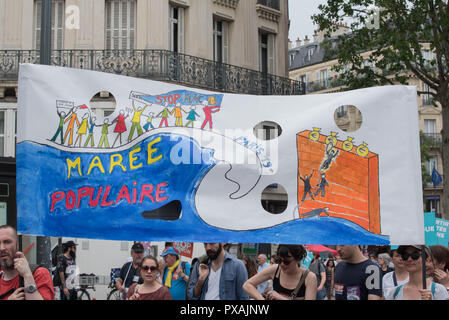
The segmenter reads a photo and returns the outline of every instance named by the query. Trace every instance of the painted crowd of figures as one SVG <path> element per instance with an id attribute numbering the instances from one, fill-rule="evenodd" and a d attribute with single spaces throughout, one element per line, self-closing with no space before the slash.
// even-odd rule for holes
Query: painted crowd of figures
<path id="1" fill-rule="evenodd" d="M 149 103 L 144 106 L 135 107 L 133 100 L 131 108 L 123 109 L 119 111 L 119 115 L 112 120 L 105 118 L 102 124 L 96 124 L 97 118 L 91 112 L 86 105 L 76 106 L 69 108 L 57 108 L 59 119 L 58 127 L 51 141 L 57 143 L 58 136 L 61 145 L 65 145 L 71 147 L 114 148 L 119 141 L 118 146 L 122 145 L 122 135 L 128 131 L 125 120 L 131 116 L 131 127 L 127 139 L 127 143 L 140 136 L 145 132 L 155 129 L 154 119 L 160 118 L 161 120 L 158 127 L 170 127 L 168 119 L 172 117 L 175 118 L 174 126 L 178 127 L 195 127 L 195 122 L 201 117 L 196 111 L 197 106 L 193 105 L 189 106 L 190 110 L 184 110 L 183 106 L 179 103 L 171 107 L 166 103 L 162 104 L 163 110 L 156 115 L 152 111 L 144 115 L 144 111 L 149 109 L 153 104 Z M 213 129 L 212 114 L 220 111 L 220 106 L 210 106 L 207 101 L 203 101 L 201 106 L 204 113 L 204 121 L 202 122 L 201 129 L 206 128 L 209 124 L 209 129 Z M 108 137 L 111 126 L 114 126 L 113 132 L 115 135 L 115 139 L 111 147 Z M 101 126 L 101 136 L 97 144 L 95 141 L 94 129 Z M 147 119 L 142 127 L 142 118 Z M 183 126 L 183 120 L 188 122 Z M 183 119 L 183 114 L 187 116 Z"/>

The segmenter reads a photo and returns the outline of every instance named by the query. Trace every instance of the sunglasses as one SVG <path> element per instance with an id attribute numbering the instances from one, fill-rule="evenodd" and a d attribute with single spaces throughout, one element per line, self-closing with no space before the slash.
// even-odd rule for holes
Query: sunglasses
<path id="1" fill-rule="evenodd" d="M 401 254 L 402 259 L 405 261 L 407 261 L 410 256 L 413 260 L 417 260 L 421 257 L 421 253 L 416 251 L 412 253 L 405 253 Z"/>
<path id="2" fill-rule="evenodd" d="M 153 272 L 158 269 L 156 266 L 142 266 L 141 269 L 145 271 L 151 270 L 149 271 Z"/>
<path id="3" fill-rule="evenodd" d="M 278 258 L 277 261 L 278 264 L 282 264 L 282 263 L 287 266 L 288 265 L 294 260 L 293 258 L 289 259 Z"/>

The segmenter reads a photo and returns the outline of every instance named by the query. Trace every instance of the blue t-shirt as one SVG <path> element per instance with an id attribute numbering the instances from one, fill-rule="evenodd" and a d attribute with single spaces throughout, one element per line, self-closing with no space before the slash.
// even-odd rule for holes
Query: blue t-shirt
<path id="1" fill-rule="evenodd" d="M 382 296 L 382 276 L 380 267 L 369 259 L 365 261 L 357 264 L 352 264 L 345 261 L 338 263 L 335 269 L 334 285 L 335 291 L 335 296 L 336 300 L 368 300 L 368 295 L 372 294 L 373 295 Z"/>
<path id="2" fill-rule="evenodd" d="M 171 286 L 169 289 L 171 295 L 173 300 L 185 300 L 186 298 L 186 282 L 180 277 L 178 277 L 177 270 L 177 269 L 181 269 L 187 276 L 190 276 L 190 270 L 191 268 L 189 263 L 187 262 L 180 262 L 178 268 L 173 271 L 172 275 Z M 165 284 L 166 276 L 168 272 L 167 266 L 164 270 L 163 278 L 162 280 L 162 284 Z"/>

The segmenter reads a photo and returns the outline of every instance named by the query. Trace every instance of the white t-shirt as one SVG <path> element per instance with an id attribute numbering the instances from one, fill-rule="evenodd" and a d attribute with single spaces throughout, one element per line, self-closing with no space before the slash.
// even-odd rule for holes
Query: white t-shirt
<path id="1" fill-rule="evenodd" d="M 220 300 L 219 291 L 219 287 L 221 275 L 222 267 L 221 267 L 215 272 L 211 266 L 210 269 L 208 280 L 208 286 L 207 291 L 205 296 L 205 300 Z"/>
<path id="2" fill-rule="evenodd" d="M 447 290 L 443 285 L 436 283 L 435 284 L 435 292 L 432 297 L 432 300 L 448 300 L 449 298 L 449 294 Z M 402 286 L 397 295 L 394 299 L 394 294 L 396 290 L 396 287 L 392 289 L 388 290 L 387 295 L 385 295 L 385 300 L 405 300 L 403 294 L 404 290 L 404 286 Z"/>
<path id="3" fill-rule="evenodd" d="M 395 287 L 396 286 L 393 279 L 394 271 L 393 271 L 384 275 L 383 279 L 382 280 L 382 284 L 383 292 L 384 296 L 386 296 L 388 291 Z M 409 280 L 409 278 L 408 276 L 405 280 L 401 281 L 397 281 L 397 286 L 406 284 Z"/>

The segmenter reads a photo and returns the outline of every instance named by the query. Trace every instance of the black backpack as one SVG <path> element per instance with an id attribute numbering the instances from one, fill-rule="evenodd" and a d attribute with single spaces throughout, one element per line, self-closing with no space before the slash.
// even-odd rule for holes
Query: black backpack
<path id="1" fill-rule="evenodd" d="M 59 273 L 57 269 L 58 262 L 61 258 L 62 252 L 62 245 L 57 245 L 56 247 L 52 249 L 51 255 L 52 265 L 53 285 L 54 287 L 58 287 L 62 285 Z"/>

